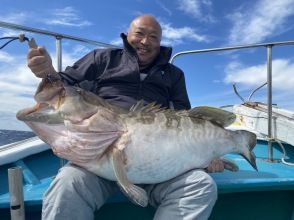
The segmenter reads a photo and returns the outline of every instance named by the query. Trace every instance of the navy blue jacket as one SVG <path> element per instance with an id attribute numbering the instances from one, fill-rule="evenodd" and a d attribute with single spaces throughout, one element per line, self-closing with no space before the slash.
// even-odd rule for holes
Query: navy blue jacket
<path id="1" fill-rule="evenodd" d="M 159 55 L 152 65 L 146 70 L 147 76 L 142 82 L 140 79 L 140 72 L 138 62 L 138 58 L 136 52 L 127 41 L 126 35 L 121 34 L 124 44 L 124 49 L 97 49 L 91 52 L 79 60 L 71 67 L 67 67 L 65 71 L 60 73 L 64 81 L 71 85 L 76 85 L 91 91 L 115 105 L 128 109 L 140 100 L 144 100 L 148 103 L 154 101 L 164 107 L 170 107 L 169 102 L 172 102 L 175 109 L 189 109 L 191 108 L 186 89 L 185 81 L 183 72 L 177 67 L 168 62 L 171 56 L 172 49 L 167 47 L 161 47 Z"/>

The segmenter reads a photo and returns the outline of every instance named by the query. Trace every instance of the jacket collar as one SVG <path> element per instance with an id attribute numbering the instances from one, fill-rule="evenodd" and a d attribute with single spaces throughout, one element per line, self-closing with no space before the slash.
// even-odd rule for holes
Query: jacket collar
<path id="1" fill-rule="evenodd" d="M 160 46 L 160 52 L 158 56 L 155 61 L 155 65 L 166 65 L 169 61 L 171 57 L 172 52 L 172 48 L 170 47 Z M 129 44 L 127 40 L 127 36 L 123 33 L 121 33 L 120 37 L 122 38 L 123 42 L 123 48 L 125 52 L 133 57 L 136 57 L 137 60 L 137 55 L 135 49 Z"/>

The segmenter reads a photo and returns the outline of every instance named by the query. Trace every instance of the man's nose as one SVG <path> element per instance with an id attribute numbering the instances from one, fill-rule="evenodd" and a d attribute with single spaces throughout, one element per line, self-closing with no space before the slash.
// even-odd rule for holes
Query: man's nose
<path id="1" fill-rule="evenodd" d="M 149 43 L 148 36 L 144 36 L 141 40 L 141 43 L 144 44 L 148 44 Z"/>

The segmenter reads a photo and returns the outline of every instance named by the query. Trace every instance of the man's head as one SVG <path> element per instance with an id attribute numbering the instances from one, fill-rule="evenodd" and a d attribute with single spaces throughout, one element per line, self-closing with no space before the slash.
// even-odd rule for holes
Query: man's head
<path id="1" fill-rule="evenodd" d="M 139 60 L 139 64 L 141 69 L 149 66 L 155 59 L 158 55 L 160 51 L 160 44 L 162 32 L 160 25 L 154 17 L 150 15 L 143 15 L 134 19 L 131 23 L 127 35 L 127 39 L 131 46 L 136 50 Z"/>

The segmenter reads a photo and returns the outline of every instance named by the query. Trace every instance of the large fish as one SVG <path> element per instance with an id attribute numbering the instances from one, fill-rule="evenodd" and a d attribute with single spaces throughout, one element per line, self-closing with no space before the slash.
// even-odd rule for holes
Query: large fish
<path id="1" fill-rule="evenodd" d="M 205 168 L 213 159 L 232 152 L 241 154 L 256 169 L 255 157 L 252 150 L 256 143 L 256 135 L 247 131 L 234 131 L 223 129 L 235 120 L 235 114 L 212 107 L 197 107 L 190 110 L 175 111 L 161 108 L 153 103 L 146 105 L 141 101 L 127 111 L 114 106 L 92 93 L 77 87 L 66 86 L 60 81 L 50 82 L 50 80 L 43 80 L 37 90 L 35 97 L 37 103 L 34 107 L 22 110 L 17 113 L 17 118 L 23 121 L 45 142 L 51 146 L 56 155 L 69 160 L 104 178 L 117 181 L 123 192 L 127 194 L 135 203 L 145 207 L 148 203 L 148 198 L 145 191 L 134 184 L 153 184 L 168 180 L 194 168 Z"/>

